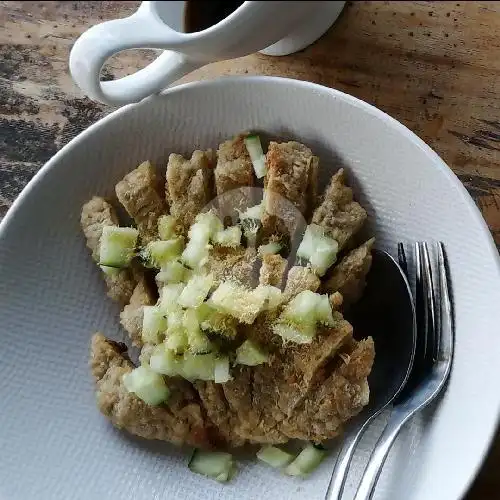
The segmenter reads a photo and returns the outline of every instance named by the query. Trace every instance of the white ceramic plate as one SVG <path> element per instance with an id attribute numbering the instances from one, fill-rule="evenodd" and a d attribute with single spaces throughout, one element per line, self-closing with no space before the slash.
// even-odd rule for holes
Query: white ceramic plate
<path id="1" fill-rule="evenodd" d="M 324 179 L 341 165 L 346 167 L 362 201 L 368 209 L 379 246 L 393 250 L 397 240 L 444 240 L 450 260 L 456 312 L 456 357 L 448 390 L 433 410 L 414 420 L 397 442 L 379 484 L 376 498 L 452 500 L 463 495 L 480 465 L 493 434 L 500 407 L 499 366 L 500 283 L 498 255 L 487 228 L 471 198 L 443 161 L 408 129 L 380 111 L 348 95 L 308 83 L 282 79 L 260 77 L 227 79 L 181 86 L 136 105 L 125 107 L 95 124 L 67 145 L 37 174 L 12 207 L 0 227 L 0 498 L 7 500 L 106 499 L 323 499 L 334 459 L 333 455 L 308 481 L 293 480 L 253 462 L 244 462 L 236 479 L 226 487 L 188 472 L 184 452 L 162 442 L 152 445 L 114 430 L 95 408 L 87 363 L 90 334 L 98 328 L 118 340 L 123 336 L 117 321 L 119 309 L 108 300 L 98 271 L 87 252 L 79 227 L 80 205 L 94 194 L 111 195 L 118 179 L 148 157 L 161 166 L 170 152 L 190 153 L 194 148 L 214 147 L 222 140 L 244 129 L 260 129 L 283 138 L 294 138 L 307 144 L 320 156 Z M 375 428 L 364 440 L 354 463 L 354 477 L 358 474 L 379 429 Z"/>

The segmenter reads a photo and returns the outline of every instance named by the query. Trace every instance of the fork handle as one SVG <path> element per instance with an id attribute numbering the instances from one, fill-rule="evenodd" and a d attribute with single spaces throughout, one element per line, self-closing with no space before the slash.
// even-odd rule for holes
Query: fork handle
<path id="1" fill-rule="evenodd" d="M 334 470 L 328 489 L 325 500 L 340 500 L 344 489 L 345 482 L 355 449 L 361 437 L 363 429 L 358 432 L 347 435 L 337 458 Z"/>
<path id="2" fill-rule="evenodd" d="M 373 497 L 374 490 L 387 457 L 397 436 L 404 425 L 414 413 L 414 408 L 403 405 L 400 407 L 396 406 L 393 410 L 385 428 L 378 440 L 363 474 L 362 478 L 357 490 L 354 500 L 369 500 Z"/>

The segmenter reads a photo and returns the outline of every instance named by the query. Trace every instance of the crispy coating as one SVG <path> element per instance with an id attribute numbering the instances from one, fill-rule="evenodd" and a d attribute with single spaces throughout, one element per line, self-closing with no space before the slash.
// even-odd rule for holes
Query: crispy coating
<path id="1" fill-rule="evenodd" d="M 360 299 L 366 285 L 366 277 L 370 269 L 372 261 L 371 250 L 375 240 L 372 238 L 346 255 L 333 269 L 326 281 L 323 283 L 321 288 L 323 293 L 339 292 L 343 297 L 346 306 L 355 302 Z"/>
<path id="2" fill-rule="evenodd" d="M 339 251 L 343 249 L 349 241 L 362 227 L 367 217 L 367 213 L 357 202 L 353 201 L 353 196 L 352 189 L 345 185 L 345 174 L 343 169 L 340 169 L 331 179 L 330 183 L 325 192 L 322 203 L 318 207 L 313 213 L 312 222 L 321 226 L 329 236 L 336 240 L 339 246 Z"/>
<path id="3" fill-rule="evenodd" d="M 241 247 L 233 248 L 216 246 L 211 252 L 208 269 L 214 275 L 214 288 L 219 285 L 222 281 L 230 280 L 249 287 L 255 287 L 258 275 L 258 268 L 257 270 L 258 261 L 257 252 L 252 248 L 245 248 Z"/>
<path id="4" fill-rule="evenodd" d="M 278 254 L 268 254 L 263 256 L 262 265 L 260 269 L 259 284 L 264 285 L 269 285 L 277 287 L 281 289 L 283 284 L 288 261 Z"/>
<path id="5" fill-rule="evenodd" d="M 156 295 L 149 285 L 145 276 L 142 276 L 135 287 L 129 302 L 120 313 L 120 322 L 124 328 L 128 333 L 131 340 L 132 344 L 138 347 L 142 347 L 142 331 L 143 307 L 149 305 L 154 305 L 157 299 Z"/>
<path id="6" fill-rule="evenodd" d="M 217 153 L 217 164 L 214 173 L 218 207 L 223 220 L 228 215 L 232 220 L 236 218 L 238 210 L 243 211 L 248 207 L 255 204 L 251 191 L 242 188 L 250 187 L 254 185 L 254 180 L 253 167 L 248 152 L 244 143 L 244 135 L 240 135 L 232 139 L 220 144 Z"/>
<path id="7" fill-rule="evenodd" d="M 315 292 L 320 288 L 320 280 L 317 275 L 313 272 L 311 268 L 299 266 L 293 266 L 288 273 L 284 294 L 284 299 L 288 301 L 290 300 L 304 290 L 309 290 Z"/>
<path id="8" fill-rule="evenodd" d="M 265 183 L 266 192 L 264 204 L 265 209 L 262 219 L 264 234 L 269 235 L 282 235 L 292 239 L 298 230 L 303 226 L 316 202 L 318 158 L 314 156 L 308 147 L 297 142 L 291 142 L 281 143 L 271 142 L 266 157 L 268 172 Z"/>
<path id="9" fill-rule="evenodd" d="M 172 393 L 167 405 L 148 406 L 123 387 L 122 376 L 133 369 L 124 345 L 107 340 L 100 334 L 95 334 L 92 341 L 91 368 L 95 380 L 98 408 L 116 426 L 138 436 L 200 447 L 235 447 L 250 443 L 278 444 L 293 439 L 321 442 L 339 435 L 345 421 L 358 413 L 368 403 L 369 393 L 367 379 L 374 361 L 374 346 L 371 338 L 356 342 L 351 326 L 338 311 L 343 301 L 348 305 L 362 294 L 370 264 L 373 239 L 347 254 L 322 280 L 308 267 L 295 266 L 287 271 L 287 261 L 279 255 L 265 255 L 261 261 L 255 249 L 212 247 L 205 271 L 214 274 L 214 288 L 227 279 L 252 288 L 259 284 L 284 288 L 283 299 L 288 301 L 304 290 L 328 292 L 335 324 L 330 327 L 320 326 L 314 339 L 308 344 L 285 343 L 272 329 L 282 308 L 262 312 L 252 325 L 237 324 L 237 335 L 228 342 L 232 350 L 247 338 L 257 343 L 270 354 L 268 362 L 254 367 L 236 365 L 231 368 L 232 380 L 224 384 L 198 380 L 192 384 L 180 378 L 165 378 Z M 352 189 L 346 186 L 343 169 L 334 175 L 319 205 L 317 190 L 318 159 L 305 145 L 295 142 L 279 143 L 271 142 L 266 158 L 268 168 L 262 232 L 264 242 L 279 240 L 289 241 L 310 221 L 322 226 L 327 234 L 337 240 L 340 250 L 352 247 L 353 238 L 366 220 L 366 212 L 353 198 Z M 223 195 L 254 184 L 253 168 L 241 135 L 219 145 L 216 166 L 213 151 L 195 151 L 189 160 L 175 154 L 170 155 L 167 168 L 166 196 L 171 212 L 186 234 L 196 215 L 210 204 L 217 189 L 220 214 L 234 217 L 235 209 L 255 204 L 243 194 L 223 200 Z M 163 199 L 157 204 L 158 184 L 150 165 L 142 164 L 117 185 L 117 195 L 138 225 L 142 239 L 147 241 L 156 237 L 156 220 L 167 208 Z M 142 347 L 140 363 L 147 363 L 154 346 L 141 344 L 143 306 L 156 303 L 156 290 L 150 289 L 144 271 L 130 269 L 115 275 L 129 278 L 129 291 L 117 294 L 127 304 L 119 317 L 134 345 Z M 98 260 L 100 236 L 105 225 L 116 225 L 118 220 L 112 206 L 101 198 L 94 198 L 82 209 L 82 226 L 94 258 Z"/>
<path id="10" fill-rule="evenodd" d="M 142 241 L 146 243 L 150 241 L 158 238 L 157 222 L 159 217 L 167 212 L 167 208 L 164 197 L 161 194 L 161 181 L 154 168 L 149 161 L 142 163 L 135 169 L 129 173 L 116 185 L 115 190 L 118 199 L 135 223 L 139 232 Z"/>
<path id="11" fill-rule="evenodd" d="M 196 216 L 205 208 L 213 198 L 213 175 L 214 155 L 212 150 L 194 152 L 189 160 L 178 154 L 171 154 L 168 161 L 166 177 L 166 195 L 170 208 L 171 213 L 185 229 L 186 235 L 189 227 L 194 221 Z"/>
<path id="12" fill-rule="evenodd" d="M 123 344 L 118 344 L 108 340 L 100 333 L 96 333 L 92 338 L 90 363 L 92 372 L 96 385 L 96 396 L 98 408 L 117 427 L 126 430 L 132 434 L 148 439 L 164 440 L 179 445 L 186 444 L 197 447 L 211 448 L 210 430 L 204 417 L 203 410 L 195 392 L 188 382 L 179 379 L 168 379 L 167 384 L 172 393 L 167 404 L 156 406 L 150 406 L 125 389 L 122 379 L 123 375 L 132 371 L 133 365 L 124 353 L 125 349 Z"/>
<path id="13" fill-rule="evenodd" d="M 254 367 L 236 366 L 232 373 L 233 379 L 219 387 L 211 381 L 196 385 L 209 417 L 219 428 L 223 426 L 232 443 L 236 441 L 234 434 L 249 443 L 283 443 L 292 438 L 304 439 L 320 442 L 335 436 L 341 431 L 343 423 L 361 410 L 367 402 L 366 379 L 373 363 L 374 351 L 371 339 L 358 343 L 352 339 L 352 327 L 345 320 L 340 320 L 335 328 L 324 329 L 311 344 L 298 346 L 282 346 L 271 353 L 269 363 Z M 330 418 L 325 420 L 314 415 L 314 408 Z M 345 359 L 349 364 L 349 370 L 344 367 Z"/>
<path id="14" fill-rule="evenodd" d="M 101 197 L 94 197 L 83 205 L 81 215 L 81 226 L 87 241 L 87 246 L 91 250 L 94 261 L 99 263 L 99 254 L 100 240 L 104 226 L 118 225 L 118 218 L 114 209 L 111 204 Z M 109 297 L 120 303 L 125 304 L 129 301 L 137 282 L 133 272 L 129 269 L 121 269 L 110 275 L 103 273 L 103 276 L 106 282 Z"/>

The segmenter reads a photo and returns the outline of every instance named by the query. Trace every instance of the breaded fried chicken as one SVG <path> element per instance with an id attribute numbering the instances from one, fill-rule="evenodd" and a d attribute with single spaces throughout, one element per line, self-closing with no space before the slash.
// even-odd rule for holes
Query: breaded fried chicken
<path id="1" fill-rule="evenodd" d="M 146 243 L 158 237 L 157 222 L 159 217 L 167 212 L 167 207 L 164 198 L 161 193 L 161 181 L 150 162 L 146 161 L 141 164 L 129 173 L 116 185 L 115 189 L 117 197 L 120 202 L 134 221 L 137 227 L 142 241 Z"/>
<path id="2" fill-rule="evenodd" d="M 119 344 L 108 340 L 101 334 L 97 333 L 92 337 L 90 366 L 96 385 L 96 396 L 98 408 L 117 427 L 126 430 L 132 434 L 148 439 L 155 439 L 167 441 L 178 445 L 185 444 L 206 449 L 211 447 L 209 428 L 203 414 L 203 410 L 194 390 L 189 383 L 181 379 L 169 379 L 168 384 L 171 394 L 168 404 L 157 406 L 150 406 L 125 389 L 122 379 L 123 375 L 133 370 L 132 362 L 125 356 L 126 348 L 123 344 Z"/>
<path id="3" fill-rule="evenodd" d="M 99 254 L 100 240 L 104 226 L 112 226 L 118 224 L 118 217 L 113 207 L 103 197 L 94 197 L 89 201 L 83 205 L 81 215 L 81 226 L 86 239 L 88 248 L 91 250 L 94 261 L 99 263 Z M 126 304 L 129 300 L 138 281 L 130 269 L 121 269 L 112 274 L 103 274 L 108 290 L 108 296 L 119 303 Z"/>

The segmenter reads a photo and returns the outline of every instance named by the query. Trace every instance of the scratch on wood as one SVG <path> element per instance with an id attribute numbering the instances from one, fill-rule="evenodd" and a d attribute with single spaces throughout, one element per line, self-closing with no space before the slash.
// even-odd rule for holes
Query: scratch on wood
<path id="1" fill-rule="evenodd" d="M 461 133 L 457 131 L 451 130 L 448 129 L 448 132 L 459 139 L 466 144 L 469 144 L 490 150 L 495 150 L 500 151 L 500 148 L 495 147 L 489 144 L 482 136 L 481 131 L 474 132 L 475 136 L 468 136 L 467 134 Z"/>

